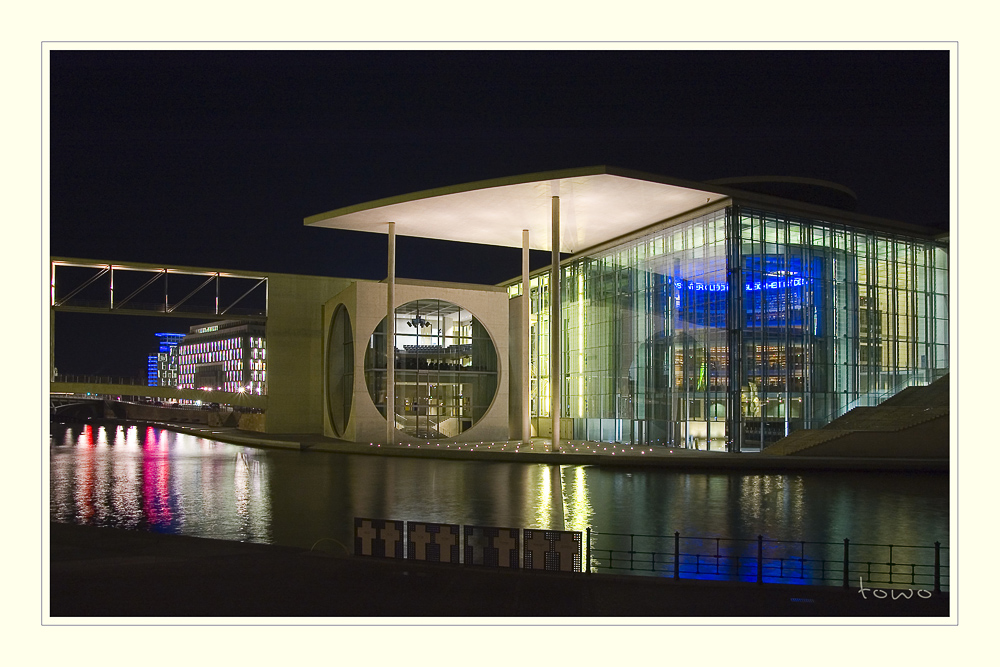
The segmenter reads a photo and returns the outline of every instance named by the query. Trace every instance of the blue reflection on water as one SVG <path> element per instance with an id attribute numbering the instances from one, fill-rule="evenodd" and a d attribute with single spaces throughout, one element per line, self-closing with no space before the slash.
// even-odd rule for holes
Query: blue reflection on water
<path id="1" fill-rule="evenodd" d="M 50 516 L 55 521 L 156 531 L 233 540 L 271 543 L 308 548 L 315 544 L 352 544 L 354 516 L 473 525 L 591 531 L 592 568 L 673 577 L 674 531 L 682 535 L 682 553 L 702 556 L 681 556 L 681 577 L 756 579 L 757 535 L 764 536 L 764 581 L 776 579 L 783 573 L 803 582 L 842 576 L 843 540 L 850 537 L 852 560 L 889 563 L 889 555 L 865 544 L 916 545 L 921 549 L 893 553 L 892 562 L 933 561 L 932 543 L 949 544 L 948 481 L 945 475 L 837 473 L 761 474 L 632 469 L 437 460 L 254 449 L 148 427 L 54 425 L 50 445 Z"/>

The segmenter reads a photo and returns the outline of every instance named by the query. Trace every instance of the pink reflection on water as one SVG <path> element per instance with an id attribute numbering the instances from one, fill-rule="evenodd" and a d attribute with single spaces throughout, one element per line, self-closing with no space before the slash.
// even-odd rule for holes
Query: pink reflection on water
<path id="1" fill-rule="evenodd" d="M 93 447 L 94 442 L 93 439 L 93 431 L 91 425 L 87 424 L 83 428 L 77 441 L 78 445 L 86 448 Z"/>
<path id="2" fill-rule="evenodd" d="M 142 486 L 143 502 L 143 510 L 148 522 L 153 525 L 169 525 L 172 519 L 172 514 L 169 504 L 170 497 L 169 488 L 170 465 L 168 454 L 168 443 L 164 441 L 158 442 L 152 429 L 148 429 L 143 447 L 143 482 Z"/>
<path id="3" fill-rule="evenodd" d="M 93 429 L 88 423 L 83 428 L 77 442 L 80 447 L 87 451 L 86 455 L 79 456 L 74 472 L 74 497 L 77 517 L 83 524 L 87 524 L 96 514 L 94 499 L 95 480 L 94 475 L 94 448 Z"/>

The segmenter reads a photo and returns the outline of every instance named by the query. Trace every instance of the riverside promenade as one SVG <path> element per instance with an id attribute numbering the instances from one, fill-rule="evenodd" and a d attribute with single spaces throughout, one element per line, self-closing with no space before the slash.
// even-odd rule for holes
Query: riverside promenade
<path id="1" fill-rule="evenodd" d="M 514 617 L 533 619 L 533 623 L 581 623 L 634 618 L 639 624 L 711 623 L 720 618 L 768 617 L 799 624 L 800 618 L 893 617 L 948 618 L 950 605 L 949 593 L 880 598 L 870 591 L 861 594 L 856 581 L 849 587 L 715 582 L 625 575 L 496 570 L 491 568 L 350 556 L 337 552 L 159 534 L 148 532 L 50 523 L 49 615 L 58 622 L 84 622 L 97 616 L 130 619 L 183 618 L 226 619 L 297 618 L 303 624 L 354 624 L 387 622 L 388 617 L 412 624 L 434 618 L 457 624 L 503 623 Z"/>
<path id="2" fill-rule="evenodd" d="M 924 456 L 917 450 L 912 458 L 894 456 L 775 456 L 764 453 L 732 453 L 667 447 L 659 445 L 638 446 L 575 440 L 562 441 L 559 452 L 552 452 L 551 439 L 535 438 L 528 443 L 517 441 L 473 441 L 465 443 L 436 443 L 432 441 L 415 444 L 354 443 L 314 434 L 265 434 L 224 427 L 149 423 L 149 425 L 218 441 L 255 447 L 274 448 L 316 452 L 462 460 L 483 460 L 568 465 L 588 465 L 634 467 L 656 467 L 686 469 L 722 469 L 756 471 L 827 470 L 948 472 L 949 459 Z"/>

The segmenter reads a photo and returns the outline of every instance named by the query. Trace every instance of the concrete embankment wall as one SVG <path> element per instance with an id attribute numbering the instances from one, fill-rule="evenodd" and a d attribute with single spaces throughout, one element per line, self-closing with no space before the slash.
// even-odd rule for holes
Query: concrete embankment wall
<path id="1" fill-rule="evenodd" d="M 945 375 L 930 385 L 908 388 L 877 406 L 855 408 L 822 428 L 797 431 L 765 449 L 764 454 L 775 456 L 936 459 L 947 461 L 950 456 L 950 410 L 949 377 Z"/>
<path id="2" fill-rule="evenodd" d="M 224 426 L 235 427 L 242 423 L 242 417 L 263 417 L 259 414 L 244 415 L 226 410 L 206 410 L 199 407 L 185 408 L 167 407 L 143 404 L 120 403 L 108 401 L 103 404 L 103 418 L 134 422 L 167 422 L 180 425 L 192 424 L 223 427 Z"/>
<path id="3" fill-rule="evenodd" d="M 949 459 L 949 415 L 943 415 L 924 423 L 895 431 L 848 431 L 841 437 L 795 452 L 797 456 L 879 457 L 896 457 Z"/>
<path id="4" fill-rule="evenodd" d="M 209 424 L 209 411 L 199 409 L 173 408 L 167 408 L 149 405 L 114 404 L 112 414 L 105 413 L 106 417 L 111 418 L 126 419 L 132 421 L 167 421 L 175 423 Z"/>

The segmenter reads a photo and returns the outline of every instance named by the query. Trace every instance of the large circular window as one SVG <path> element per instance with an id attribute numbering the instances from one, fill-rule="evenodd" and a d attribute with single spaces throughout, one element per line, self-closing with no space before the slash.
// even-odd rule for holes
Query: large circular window
<path id="1" fill-rule="evenodd" d="M 484 326 L 465 309 L 442 300 L 422 299 L 404 304 L 395 310 L 394 373 L 395 393 L 393 410 L 396 428 L 414 437 L 433 439 L 454 437 L 469 429 L 485 415 L 496 394 L 498 383 L 498 360 L 495 346 Z M 384 317 L 370 338 L 365 358 L 365 377 L 370 396 L 382 415 L 386 415 L 387 364 L 386 323 Z"/>
<path id="2" fill-rule="evenodd" d="M 336 434 L 342 436 L 351 412 L 353 392 L 354 372 L 354 347 L 350 316 L 345 306 L 342 304 L 337 306 L 331 322 L 327 348 L 328 409 L 331 423 Z"/>

